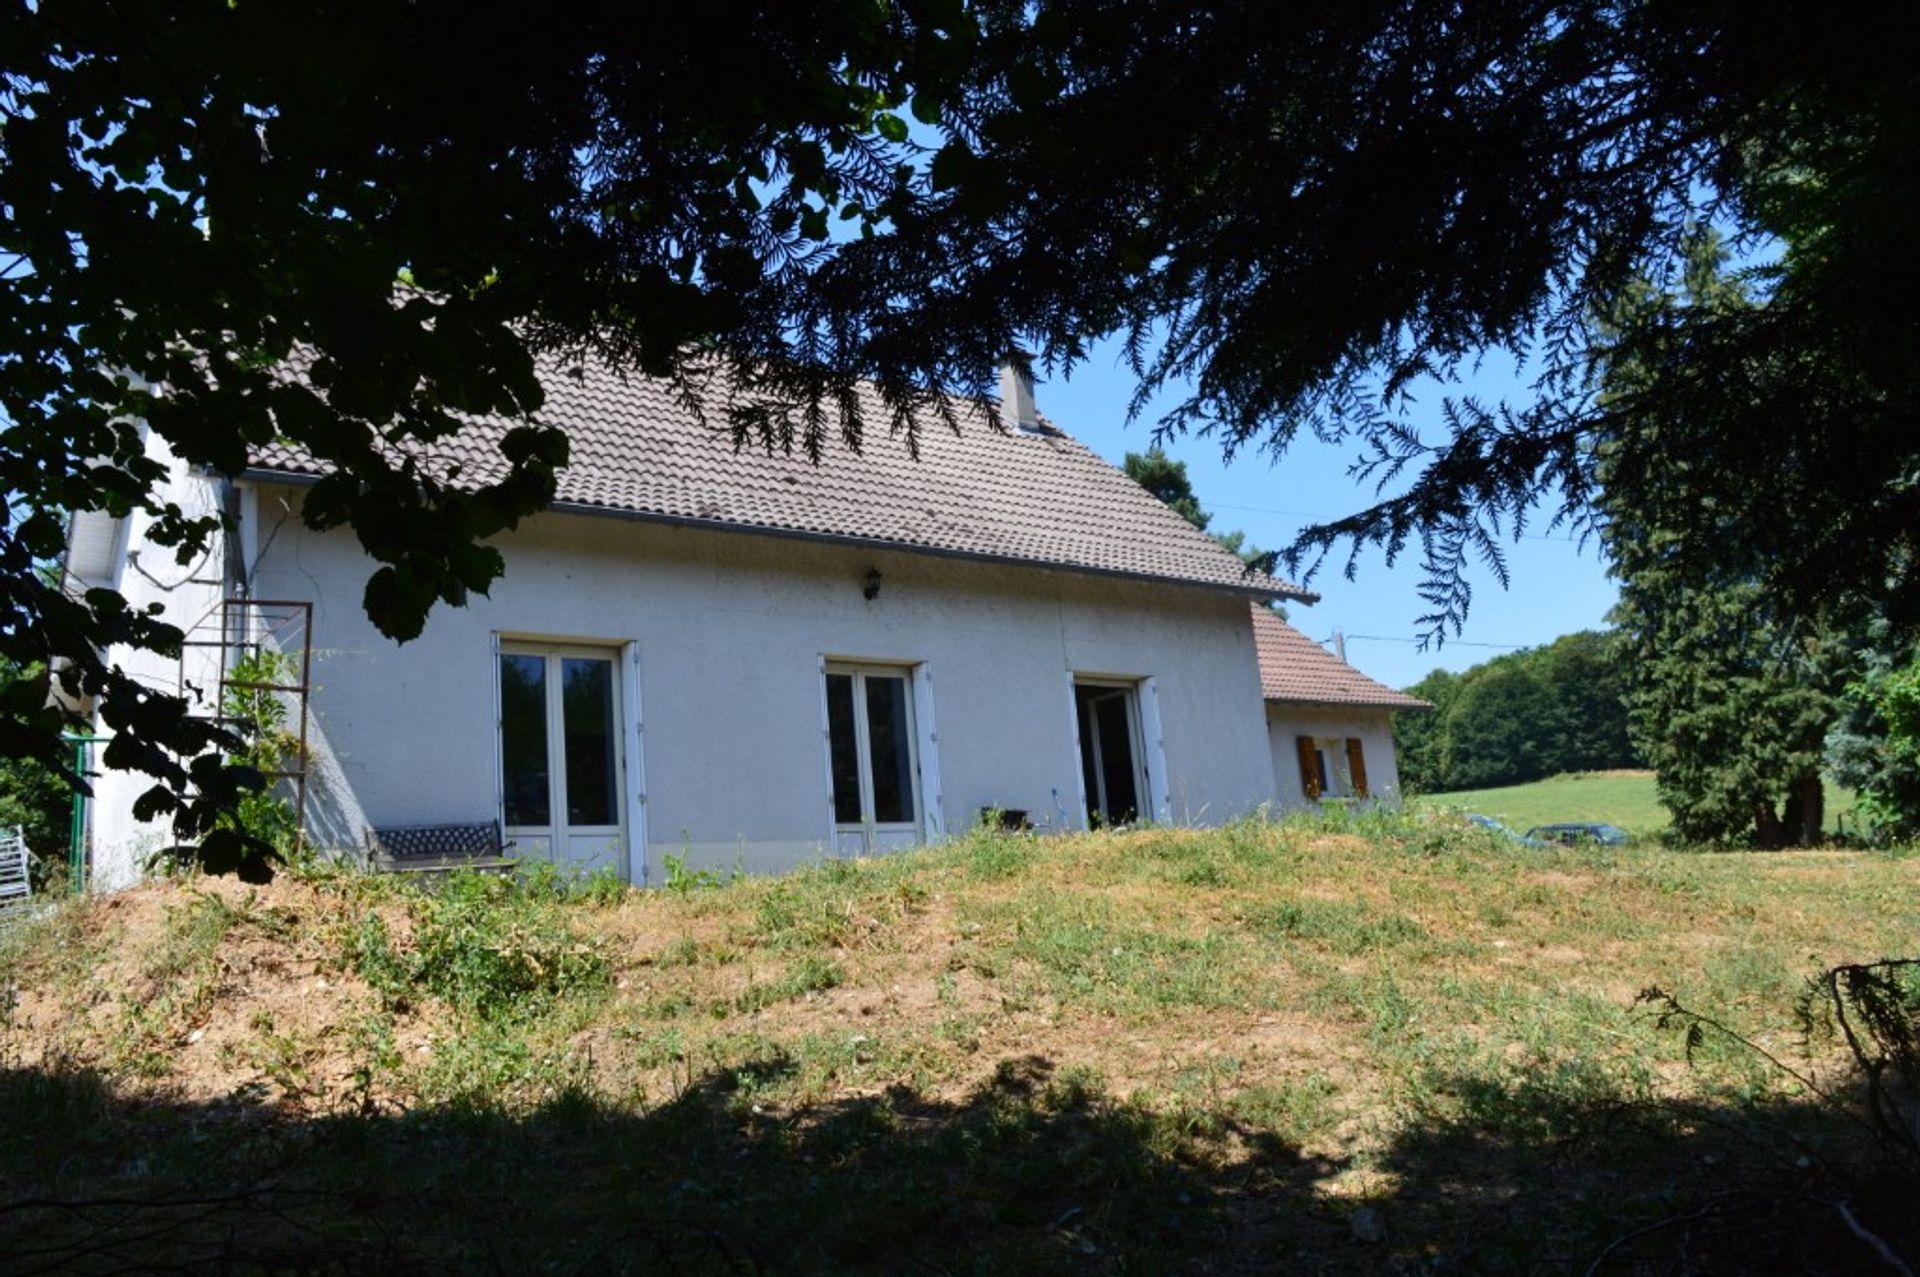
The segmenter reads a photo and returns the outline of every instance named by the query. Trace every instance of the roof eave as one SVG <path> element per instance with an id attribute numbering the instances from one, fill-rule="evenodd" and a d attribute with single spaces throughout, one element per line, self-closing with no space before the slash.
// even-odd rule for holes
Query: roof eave
<path id="1" fill-rule="evenodd" d="M 685 528 L 847 546 L 857 546 L 957 560 L 1013 566 L 1080 575 L 1208 590 L 1260 601 L 1295 601 L 1310 605 L 1319 601 L 1319 594 L 1300 590 L 1277 590 L 1263 586 L 1154 574 L 931 546 L 913 543 L 759 524 L 616 508 L 589 503 L 556 501 L 544 508 L 548 512 L 607 518 Z M 254 466 L 242 472 L 240 479 L 302 487 L 316 485 L 321 475 Z"/>
<path id="2" fill-rule="evenodd" d="M 1432 703 L 1414 699 L 1349 699 L 1333 700 L 1316 698 L 1267 695 L 1263 698 L 1267 704 L 1284 705 L 1297 705 L 1332 708 L 1369 708 L 1402 711 L 1425 712 L 1436 708 Z"/>

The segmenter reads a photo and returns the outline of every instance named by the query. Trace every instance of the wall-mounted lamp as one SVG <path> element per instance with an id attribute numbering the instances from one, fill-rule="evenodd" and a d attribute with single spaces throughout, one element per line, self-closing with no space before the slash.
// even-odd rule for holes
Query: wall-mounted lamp
<path id="1" fill-rule="evenodd" d="M 864 599 L 871 601 L 875 599 L 879 592 L 882 578 L 878 568 L 870 568 L 866 575 L 862 591 Z"/>

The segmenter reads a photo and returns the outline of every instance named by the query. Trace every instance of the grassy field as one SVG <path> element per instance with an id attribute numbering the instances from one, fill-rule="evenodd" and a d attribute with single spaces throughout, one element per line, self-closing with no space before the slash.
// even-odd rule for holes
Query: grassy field
<path id="1" fill-rule="evenodd" d="M 1569 773 L 1522 785 L 1419 796 L 1411 802 L 1426 808 L 1455 808 L 1494 817 L 1520 832 L 1537 825 L 1566 822 L 1600 822 L 1613 824 L 1637 835 L 1650 836 L 1665 830 L 1670 823 L 1666 809 L 1659 803 L 1652 772 Z"/>
<path id="2" fill-rule="evenodd" d="M 1410 800 L 1415 807 L 1431 810 L 1460 810 L 1492 816 L 1520 833 L 1540 824 L 1571 822 L 1600 822 L 1613 824 L 1639 837 L 1659 836 L 1669 828 L 1670 816 L 1659 801 L 1653 774 L 1637 770 L 1564 774 L 1520 785 L 1417 796 Z M 1853 827 L 1853 793 L 1829 783 L 1826 790 L 1826 828 L 1829 833 L 1843 832 Z"/>
<path id="3" fill-rule="evenodd" d="M 1492 1272 L 1875 1271 L 1878 1263 L 1834 1214 L 1837 1199 L 1892 1246 L 1920 1246 L 1907 1197 L 1883 1209 L 1852 1190 L 1865 1145 L 1851 1114 L 1717 1031 L 1692 1041 L 1635 997 L 1655 985 L 1799 1067 L 1794 999 L 1823 966 L 1914 951 L 1920 931 L 1920 857 L 1850 853 L 1523 852 L 1447 820 L 1382 817 L 1047 838 L 982 834 L 937 850 L 762 879 L 648 892 L 459 878 L 428 895 L 386 879 L 304 874 L 254 892 L 226 882 L 165 882 L 76 906 L 0 937 L 0 1270 L 107 1272 L 143 1265 L 267 1272 Z M 1816 1036 L 1814 1077 L 1844 1089 L 1846 1061 Z"/>

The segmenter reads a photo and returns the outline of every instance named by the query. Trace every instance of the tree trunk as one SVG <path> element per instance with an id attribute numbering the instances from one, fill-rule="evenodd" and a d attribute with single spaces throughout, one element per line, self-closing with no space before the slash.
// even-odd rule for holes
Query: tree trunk
<path id="1" fill-rule="evenodd" d="M 1824 789 L 1822 780 L 1817 771 L 1809 771 L 1796 778 L 1790 803 L 1787 832 L 1797 846 L 1817 846 L 1823 841 L 1824 807 Z"/>
<path id="2" fill-rule="evenodd" d="M 1755 801 L 1755 825 L 1756 845 L 1762 850 L 1775 850 L 1785 845 L 1785 827 L 1779 817 L 1771 800 L 1761 799 Z"/>

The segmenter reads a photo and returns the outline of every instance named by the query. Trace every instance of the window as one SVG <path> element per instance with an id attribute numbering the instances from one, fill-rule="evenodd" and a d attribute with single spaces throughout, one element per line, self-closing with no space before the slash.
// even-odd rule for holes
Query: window
<path id="1" fill-rule="evenodd" d="M 1369 793 L 1363 745 L 1360 738 L 1317 738 L 1303 735 L 1296 738 L 1303 793 L 1309 799 L 1354 797 L 1365 798 Z"/>
<path id="2" fill-rule="evenodd" d="M 826 670 L 827 723 L 834 823 L 841 834 L 918 830 L 917 760 L 910 672 L 900 667 L 829 665 Z M 862 845 L 874 849 L 863 836 Z"/>

